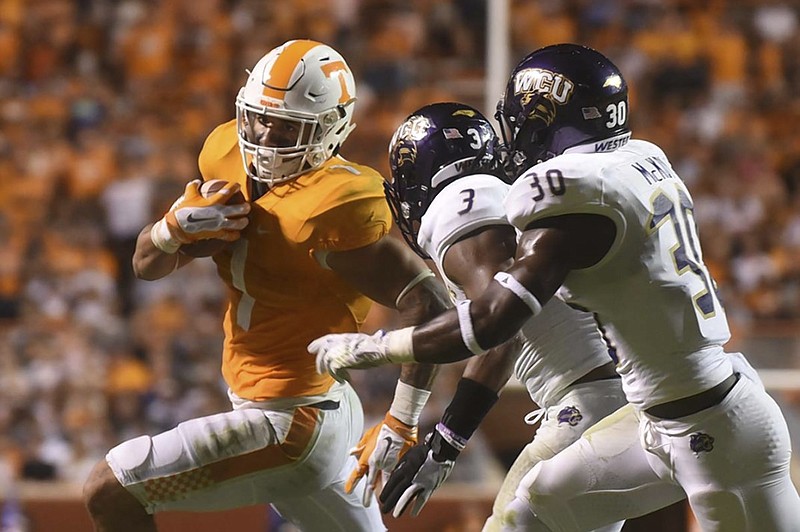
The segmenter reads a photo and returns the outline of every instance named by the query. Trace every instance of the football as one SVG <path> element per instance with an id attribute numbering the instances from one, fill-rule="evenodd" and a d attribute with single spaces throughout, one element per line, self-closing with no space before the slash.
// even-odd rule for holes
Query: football
<path id="1" fill-rule="evenodd" d="M 196 258 L 201 257 L 210 257 L 222 251 L 233 243 L 217 239 L 206 239 L 190 244 L 184 244 L 179 249 L 180 253 Z M 224 180 L 215 179 L 201 183 L 199 190 L 204 197 L 209 197 L 225 186 L 228 182 Z M 226 203 L 233 204 L 244 203 L 246 200 L 241 190 L 234 193 Z"/>

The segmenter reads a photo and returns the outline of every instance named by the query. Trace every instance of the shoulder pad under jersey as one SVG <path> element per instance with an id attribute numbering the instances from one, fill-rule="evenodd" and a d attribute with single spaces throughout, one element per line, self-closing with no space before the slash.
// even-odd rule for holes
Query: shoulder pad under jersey
<path id="1" fill-rule="evenodd" d="M 295 187 L 291 196 L 286 198 L 292 201 L 293 216 L 298 222 L 295 238 L 299 241 L 306 241 L 313 250 L 343 250 L 354 249 L 374 242 L 387 234 L 391 227 L 391 214 L 383 192 L 383 179 L 378 172 L 366 166 L 354 164 L 339 158 L 333 158 L 319 169 L 299 177 L 296 184 L 289 182 L 281 187 Z"/>
<path id="2" fill-rule="evenodd" d="M 609 191 L 613 189 L 613 184 L 606 180 L 598 158 L 611 154 L 568 154 L 559 156 L 534 166 L 522 174 L 514 183 L 509 191 L 504 204 L 509 222 L 522 231 L 538 220 L 568 214 L 597 214 L 605 216 L 613 220 L 620 230 L 624 230 L 624 218 L 618 208 L 617 198 L 610 197 Z"/>
<path id="3" fill-rule="evenodd" d="M 478 228 L 490 225 L 508 225 L 503 204 L 503 200 L 509 188 L 508 184 L 493 175 L 477 174 L 460 178 L 447 185 L 433 200 L 422 219 L 417 238 L 417 243 L 431 257 L 441 262 L 448 248 L 466 234 Z"/>
<path id="4" fill-rule="evenodd" d="M 218 179 L 229 180 L 233 179 L 230 173 L 232 168 L 238 165 L 238 174 L 244 175 L 244 170 L 238 143 L 236 120 L 232 120 L 218 126 L 208 135 L 198 157 L 198 165 L 204 180 Z"/>

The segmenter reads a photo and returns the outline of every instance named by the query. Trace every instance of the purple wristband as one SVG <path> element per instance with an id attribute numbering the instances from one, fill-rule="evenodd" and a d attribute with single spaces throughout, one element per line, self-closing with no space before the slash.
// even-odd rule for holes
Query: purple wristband
<path id="1" fill-rule="evenodd" d="M 456 450 L 460 452 L 466 447 L 468 440 L 457 434 L 442 423 L 440 421 L 436 426 L 436 431 L 439 432 L 443 439 Z"/>

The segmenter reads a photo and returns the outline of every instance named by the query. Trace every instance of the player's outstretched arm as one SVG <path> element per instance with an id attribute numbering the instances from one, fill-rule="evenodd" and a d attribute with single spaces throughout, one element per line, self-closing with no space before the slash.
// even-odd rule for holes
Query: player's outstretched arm
<path id="1" fill-rule="evenodd" d="M 449 304 L 445 289 L 435 278 L 423 261 L 395 238 L 385 237 L 375 243 L 355 250 L 331 253 L 326 256 L 326 264 L 358 290 L 382 305 L 399 310 L 401 325 L 414 325 L 425 321 L 447 309 Z M 430 394 L 430 387 L 434 377 L 436 366 L 423 364 L 408 364 L 403 366 L 391 407 L 382 421 L 366 431 L 358 444 L 351 452 L 358 460 L 358 466 L 351 474 L 346 485 L 346 491 L 351 492 L 362 479 L 366 478 L 363 504 L 369 505 L 385 474 L 393 470 L 404 453 L 417 443 L 417 425 L 420 414 Z"/>
<path id="2" fill-rule="evenodd" d="M 458 384 L 456 394 L 433 432 L 428 435 L 424 443 L 414 448 L 407 454 L 389 478 L 381 495 L 381 510 L 385 513 L 392 511 L 397 518 L 411 505 L 413 515 L 417 515 L 436 489 L 444 482 L 455 464 L 455 460 L 496 400 L 500 391 L 509 378 L 520 347 L 516 337 L 480 356 L 471 358 Z M 450 247 L 443 262 L 445 274 L 463 289 L 467 297 L 478 297 L 493 280 L 493 276 L 513 263 L 516 246 L 516 234 L 511 226 L 495 225 L 467 235 Z"/>
<path id="3" fill-rule="evenodd" d="M 471 299 L 479 297 L 492 283 L 497 272 L 504 271 L 513 265 L 516 252 L 516 231 L 511 225 L 491 225 L 466 235 L 451 246 L 444 258 L 443 266 L 446 276 L 462 287 L 467 298 Z M 516 334 L 512 339 L 481 356 L 471 358 L 462 376 L 471 379 L 498 393 L 510 378 L 520 345 Z"/>
<path id="4" fill-rule="evenodd" d="M 527 319 L 538 312 L 556 291 L 571 270 L 589 267 L 604 257 L 614 240 L 615 228 L 610 219 L 594 215 L 567 215 L 545 220 L 537 227 L 523 233 L 514 265 L 505 272 L 500 272 L 479 297 L 442 314 L 422 325 L 370 336 L 358 334 L 324 336 L 309 344 L 309 351 L 317 355 L 317 369 L 336 375 L 352 368 L 372 367 L 388 363 L 447 363 L 471 357 L 512 338 Z"/>
<path id="5" fill-rule="evenodd" d="M 515 263 L 505 272 L 499 273 L 480 296 L 472 300 L 468 308 L 456 312 L 450 311 L 421 326 L 415 327 L 409 340 L 399 335 L 383 342 L 393 346 L 384 355 L 390 358 L 412 358 L 420 363 L 448 362 L 478 354 L 513 337 L 528 318 L 536 314 L 561 286 L 570 271 L 590 267 L 602 259 L 611 247 L 616 235 L 616 228 L 610 219 L 597 215 L 571 214 L 541 220 L 523 232 L 519 243 Z"/>

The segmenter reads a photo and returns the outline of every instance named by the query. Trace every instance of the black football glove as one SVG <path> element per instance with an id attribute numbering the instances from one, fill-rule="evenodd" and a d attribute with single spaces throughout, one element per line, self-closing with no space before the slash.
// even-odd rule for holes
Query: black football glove
<path id="1" fill-rule="evenodd" d="M 435 430 L 426 437 L 426 441 L 411 448 L 401 459 L 384 486 L 380 496 L 381 511 L 386 514 L 393 510 L 392 515 L 398 518 L 413 501 L 412 516 L 417 516 L 432 494 L 447 479 L 455 464 L 455 458 L 459 453 L 441 439 L 441 435 Z M 432 448 L 432 442 L 435 449 L 443 445 L 448 447 L 447 452 L 443 453 L 436 453 Z M 448 460 L 445 456 L 453 458 Z"/>

